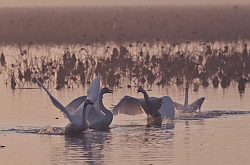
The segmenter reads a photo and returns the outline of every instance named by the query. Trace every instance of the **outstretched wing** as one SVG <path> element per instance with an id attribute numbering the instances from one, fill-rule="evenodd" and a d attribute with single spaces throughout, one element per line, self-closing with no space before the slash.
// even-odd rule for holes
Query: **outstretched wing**
<path id="1" fill-rule="evenodd" d="M 163 101 L 162 99 L 163 103 L 161 107 L 158 111 L 160 112 L 162 118 L 171 118 L 175 116 L 175 112 L 174 105 L 172 100 L 169 96 L 160 97 L 163 99 Z"/>
<path id="2" fill-rule="evenodd" d="M 184 110 L 184 105 L 176 102 L 174 100 L 173 102 L 174 108 L 178 110 Z"/>
<path id="3" fill-rule="evenodd" d="M 123 114 L 131 115 L 135 115 L 142 114 L 144 112 L 139 101 L 138 100 L 138 99 L 128 96 L 124 96 L 126 97 L 123 97 L 119 103 L 114 107 L 113 112 L 114 115 Z"/>
<path id="4" fill-rule="evenodd" d="M 73 119 L 71 115 L 68 111 L 57 99 L 53 97 L 50 93 L 43 85 L 40 81 L 36 78 L 37 83 L 44 89 L 49 96 L 54 106 L 56 107 L 63 112 L 64 116 L 66 117 L 72 122 Z"/>
<path id="5" fill-rule="evenodd" d="M 198 108 L 200 112 L 200 109 L 205 99 L 205 97 L 202 97 L 196 100 L 192 103 L 189 105 L 189 109 L 191 109 L 194 113 Z"/>
<path id="6" fill-rule="evenodd" d="M 89 89 L 87 91 L 87 99 L 88 99 L 94 103 L 96 102 L 99 96 L 100 88 L 100 76 L 98 73 L 98 76 L 94 79 L 90 85 Z"/>
<path id="7" fill-rule="evenodd" d="M 100 81 L 100 77 L 98 74 L 98 77 L 93 80 L 88 90 L 87 91 L 87 96 L 82 96 L 77 98 L 67 105 L 66 108 L 70 108 L 68 109 L 73 116 L 75 118 L 81 120 L 82 116 L 83 104 L 86 99 L 90 99 L 92 102 L 96 104 L 97 101 L 99 96 Z M 87 112 L 86 110 L 87 117 L 90 111 L 90 109 L 94 106 L 90 105 L 92 106 L 87 106 Z"/>
<path id="8" fill-rule="evenodd" d="M 68 110 L 71 115 L 75 113 L 77 109 L 87 98 L 87 96 L 83 96 L 79 97 L 70 102 L 65 108 Z"/>

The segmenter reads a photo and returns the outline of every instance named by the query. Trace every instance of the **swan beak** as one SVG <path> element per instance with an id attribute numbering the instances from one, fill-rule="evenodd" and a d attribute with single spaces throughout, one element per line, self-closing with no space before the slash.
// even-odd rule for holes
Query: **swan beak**
<path id="1" fill-rule="evenodd" d="M 84 102 L 87 102 L 92 105 L 95 104 L 89 99 L 88 99 Z"/>
<path id="2" fill-rule="evenodd" d="M 114 93 L 112 92 L 114 91 L 109 89 L 108 93 Z"/>

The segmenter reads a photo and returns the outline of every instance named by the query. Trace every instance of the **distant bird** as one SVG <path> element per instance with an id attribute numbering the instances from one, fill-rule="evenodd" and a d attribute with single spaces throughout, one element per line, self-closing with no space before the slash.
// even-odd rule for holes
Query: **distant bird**
<path id="1" fill-rule="evenodd" d="M 149 97 L 146 91 L 140 86 L 137 91 L 143 93 L 144 97 L 145 98 L 136 98 L 129 96 L 124 96 L 118 104 L 114 107 L 113 112 L 114 115 L 121 114 L 135 115 L 143 113 L 143 110 L 147 115 L 147 117 L 157 117 L 161 116 L 163 118 L 171 118 L 175 116 L 175 112 L 172 100 L 169 96 L 157 97 Z"/>
<path id="2" fill-rule="evenodd" d="M 196 111 L 198 108 L 200 112 L 200 110 L 202 105 L 205 99 L 205 97 L 202 97 L 196 100 L 192 103 L 189 106 L 188 103 L 188 93 L 189 85 L 190 84 L 186 83 L 185 94 L 185 98 L 184 105 L 176 102 L 174 101 L 173 100 L 174 107 L 178 110 L 180 110 L 184 112 L 196 112 Z"/>

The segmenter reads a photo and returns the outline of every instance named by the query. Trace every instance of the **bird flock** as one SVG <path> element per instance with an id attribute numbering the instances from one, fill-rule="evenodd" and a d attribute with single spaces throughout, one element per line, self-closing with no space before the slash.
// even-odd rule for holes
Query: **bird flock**
<path id="1" fill-rule="evenodd" d="M 65 128 L 65 133 L 80 132 L 90 129 L 108 129 L 113 119 L 113 115 L 123 114 L 134 115 L 145 113 L 148 118 L 174 118 L 176 110 L 183 112 L 190 113 L 200 110 L 205 98 L 203 97 L 199 98 L 190 104 L 188 98 L 188 90 L 192 83 L 194 87 L 193 91 L 196 92 L 201 84 L 204 88 L 212 83 L 214 88 L 218 88 L 219 84 L 222 88 L 227 88 L 233 80 L 238 82 L 238 90 L 243 93 L 245 89 L 245 84 L 249 81 L 250 65 L 250 58 L 247 44 L 226 44 L 222 45 L 210 42 L 200 43 L 192 43 L 188 42 L 184 43 L 167 44 L 157 40 L 155 45 L 151 46 L 146 43 L 138 42 L 121 45 L 105 46 L 87 44 L 72 48 L 66 47 L 63 53 L 56 53 L 48 50 L 44 52 L 44 55 L 33 55 L 30 47 L 29 49 L 20 48 L 20 52 L 16 55 L 6 55 L 2 52 L 0 58 L 0 74 L 3 75 L 6 86 L 10 85 L 11 89 L 24 88 L 26 84 L 33 84 L 37 83 L 43 88 L 50 98 L 54 106 L 62 111 L 65 116 L 70 122 Z M 174 101 L 168 96 L 157 97 L 149 96 L 144 87 L 151 88 L 153 84 L 163 87 L 174 84 L 178 86 L 185 85 L 185 96 L 183 104 Z M 59 90 L 64 87 L 73 88 L 81 86 L 89 85 L 88 94 L 77 98 L 72 101 L 66 106 L 62 105 L 54 96 L 52 96 L 47 88 L 52 86 Z M 113 93 L 112 89 L 122 87 L 125 80 L 127 80 L 126 88 L 137 87 L 137 92 L 142 94 L 142 98 L 137 98 L 127 95 L 120 99 L 120 102 L 110 110 L 105 107 L 103 103 L 103 96 L 107 93 Z M 6 57 L 14 59 L 12 63 L 7 63 Z M 100 83 L 105 87 L 100 90 Z M 101 51 L 98 47 L 102 47 Z"/>
<path id="2" fill-rule="evenodd" d="M 45 86 L 35 77 L 36 80 L 39 86 L 41 86 L 50 98 L 54 106 L 63 112 L 64 116 L 68 119 L 70 123 L 65 127 L 65 134 L 69 134 L 80 133 L 88 129 L 103 130 L 109 129 L 109 125 L 111 124 L 113 119 L 113 115 L 123 114 L 134 115 L 139 114 L 145 112 L 148 119 L 153 119 L 174 118 L 175 114 L 174 103 L 169 96 L 157 97 L 149 97 L 146 91 L 140 86 L 137 91 L 143 94 L 144 98 L 135 98 L 131 96 L 127 96 L 123 97 L 117 105 L 111 110 L 106 108 L 103 103 L 103 95 L 106 93 L 113 93 L 113 91 L 105 87 L 100 90 L 100 75 L 98 75 L 93 81 L 87 91 L 87 95 L 79 97 L 70 102 L 67 106 L 63 106 L 54 96 L 52 96 Z M 200 108 L 204 100 L 203 98 L 202 102 L 198 101 L 191 105 L 187 108 L 192 108 L 192 112 L 196 111 L 198 106 Z M 186 113 L 190 111 L 187 109 L 179 109 Z"/>

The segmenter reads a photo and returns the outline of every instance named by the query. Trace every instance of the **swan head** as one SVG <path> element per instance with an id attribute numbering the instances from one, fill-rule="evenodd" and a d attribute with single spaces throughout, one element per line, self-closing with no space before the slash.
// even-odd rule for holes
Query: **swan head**
<path id="1" fill-rule="evenodd" d="M 101 93 L 113 93 L 113 90 L 112 90 L 108 88 L 102 88 Z"/>
<path id="2" fill-rule="evenodd" d="M 139 86 L 138 91 L 137 89 L 137 93 L 146 91 L 141 87 L 143 86 Z"/>
<path id="3" fill-rule="evenodd" d="M 85 99 L 84 105 L 90 105 L 88 104 L 92 105 L 95 104 L 89 99 L 87 99 L 86 101 Z"/>

